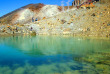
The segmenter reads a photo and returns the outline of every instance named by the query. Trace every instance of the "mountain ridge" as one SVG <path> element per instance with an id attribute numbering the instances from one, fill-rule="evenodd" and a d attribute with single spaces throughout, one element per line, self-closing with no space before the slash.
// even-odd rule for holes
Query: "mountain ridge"
<path id="1" fill-rule="evenodd" d="M 2 16 L 1 18 L 0 16 L 0 22 L 2 22 L 4 24 L 16 24 L 12 21 L 18 20 L 16 19 L 18 18 L 20 14 L 18 13 L 22 11 L 22 10 L 29 9 L 31 11 L 36 10 L 40 10 L 40 8 L 41 8 L 45 5 L 41 3 L 37 3 L 39 4 L 29 4 L 25 6 L 19 8 L 7 14 Z M 36 8 L 38 9 L 35 9 Z"/>

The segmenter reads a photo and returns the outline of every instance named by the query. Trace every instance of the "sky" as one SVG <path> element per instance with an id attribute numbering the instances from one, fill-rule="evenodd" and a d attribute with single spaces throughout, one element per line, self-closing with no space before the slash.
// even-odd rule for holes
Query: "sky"
<path id="1" fill-rule="evenodd" d="M 5 0 L 0 0 L 0 17 L 4 15 L 17 9 L 26 5 L 30 4 L 34 3 L 32 4 L 36 3 L 40 3 L 53 5 L 57 5 L 61 6 L 61 2 L 62 0 Z M 62 1 L 64 1 L 64 6 L 67 6 L 66 2 L 69 0 L 64 0 Z M 72 5 L 72 1 L 74 1 L 72 0 L 71 1 L 69 4 L 70 5 Z"/>

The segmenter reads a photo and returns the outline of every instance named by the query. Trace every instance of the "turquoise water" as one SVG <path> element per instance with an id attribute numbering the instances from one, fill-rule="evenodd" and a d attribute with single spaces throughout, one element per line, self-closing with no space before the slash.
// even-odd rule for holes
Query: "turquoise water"
<path id="1" fill-rule="evenodd" d="M 81 37 L 63 36 L 12 36 L 8 37 L 0 37 L 0 74 L 102 74 L 109 74 L 110 72 L 110 59 L 110 39 L 98 38 L 89 38 Z"/>

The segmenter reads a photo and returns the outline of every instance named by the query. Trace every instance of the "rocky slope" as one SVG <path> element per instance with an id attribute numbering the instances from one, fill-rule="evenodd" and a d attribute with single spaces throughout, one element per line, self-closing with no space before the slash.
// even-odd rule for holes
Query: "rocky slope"
<path id="1" fill-rule="evenodd" d="M 109 37 L 110 35 L 110 19 L 109 21 L 110 17 L 110 4 L 102 4 L 96 3 L 94 8 L 90 8 L 84 9 L 81 8 L 77 9 L 74 8 L 69 11 L 66 11 L 62 13 L 52 17 L 38 21 L 33 23 L 27 24 L 32 29 L 37 33 L 35 34 L 56 34 L 54 35 L 59 34 L 69 34 L 76 35 L 91 36 L 100 36 Z"/>
<path id="2" fill-rule="evenodd" d="M 65 8 L 65 12 L 60 11 L 62 10 L 61 7 L 53 5 L 42 5 L 41 3 L 41 7 L 40 9 L 36 9 L 32 7 L 30 7 L 31 5 L 28 6 L 28 9 L 26 9 L 20 14 L 18 15 L 22 15 L 15 21 L 23 21 L 23 19 L 27 21 L 27 20 L 29 21 L 30 20 L 25 18 L 27 17 L 24 16 L 30 17 L 28 15 L 31 17 L 32 16 L 26 12 L 28 12 L 38 18 L 38 21 L 33 22 L 28 22 L 28 23 L 20 25 L 8 25 L 8 27 L 7 26 L 7 23 L 5 27 L 2 27 L 5 25 L 0 25 L 0 34 L 7 34 L 7 32 L 9 32 L 7 29 L 8 28 L 10 27 L 12 30 L 9 34 L 11 33 L 12 34 L 18 33 L 21 34 L 28 34 L 32 33 L 40 35 L 72 35 L 89 36 L 97 36 L 110 37 L 110 5 L 109 3 L 103 4 L 105 3 L 94 3 L 95 7 L 91 8 L 90 7 L 84 8 L 79 8 L 79 9 L 71 7 L 70 11 L 69 9 L 68 11 L 66 6 Z M 37 11 L 39 10 L 38 14 L 35 14 L 28 11 L 32 10 L 32 9 Z M 15 27 L 15 29 L 14 30 L 13 28 Z M 24 14 L 28 14 L 27 15 L 26 15 Z"/>
<path id="3" fill-rule="evenodd" d="M 9 13 L 1 17 L 0 19 L 1 24 L 7 24 L 8 23 L 8 24 L 14 24 L 17 23 L 18 21 L 20 21 L 21 18 L 23 20 L 24 18 L 22 18 L 29 15 L 29 13 L 32 14 L 30 15 L 31 18 L 33 15 L 32 11 L 31 11 L 28 9 L 29 8 L 33 6 L 33 4 L 29 4 L 29 5 L 22 7 L 10 13 Z M 24 13 L 29 12 L 24 16 Z M 39 4 L 38 4 L 39 5 Z M 28 14 L 28 15 L 27 15 Z M 21 15 L 22 15 L 22 16 Z M 21 17 L 20 17 L 21 16 Z M 28 20 L 28 19 L 27 20 Z"/>
<path id="4" fill-rule="evenodd" d="M 12 25 L 17 24 L 22 24 L 30 22 L 32 22 L 32 18 L 34 18 L 35 21 L 35 19 L 39 20 L 45 17 L 45 18 L 53 16 L 57 14 L 61 11 L 61 7 L 56 5 L 45 5 L 40 3 L 38 4 L 30 4 L 26 6 L 20 8 L 8 14 L 7 14 L 0 18 L 1 25 L 2 24 L 8 24 L 6 23 L 10 24 L 14 24 Z"/>

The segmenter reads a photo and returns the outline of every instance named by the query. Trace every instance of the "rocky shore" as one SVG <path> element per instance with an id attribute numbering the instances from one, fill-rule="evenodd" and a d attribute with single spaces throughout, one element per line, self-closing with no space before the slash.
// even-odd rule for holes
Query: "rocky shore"
<path id="1" fill-rule="evenodd" d="M 19 25 L 0 25 L 0 35 L 20 35 L 29 34 L 30 32 L 30 31 L 26 26 L 22 25 L 23 26 Z"/>

